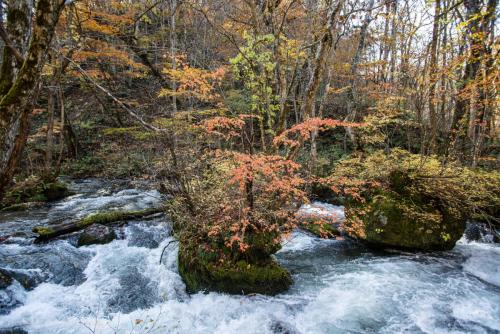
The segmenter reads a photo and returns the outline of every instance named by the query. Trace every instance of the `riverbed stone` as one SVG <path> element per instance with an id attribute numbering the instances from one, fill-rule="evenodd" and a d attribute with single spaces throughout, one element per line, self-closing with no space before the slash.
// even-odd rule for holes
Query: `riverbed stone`
<path id="1" fill-rule="evenodd" d="M 107 226 L 99 224 L 94 224 L 89 227 L 85 229 L 78 239 L 77 246 L 83 246 L 95 244 L 105 244 L 110 242 L 117 238 L 116 234 L 113 229 Z"/>

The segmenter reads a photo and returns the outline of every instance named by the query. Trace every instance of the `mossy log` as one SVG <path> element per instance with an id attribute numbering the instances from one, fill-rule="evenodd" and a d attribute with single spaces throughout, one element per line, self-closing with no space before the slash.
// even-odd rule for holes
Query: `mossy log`
<path id="1" fill-rule="evenodd" d="M 306 231 L 318 237 L 325 239 L 336 238 L 334 237 L 343 235 L 339 228 L 338 228 L 331 223 L 327 222 L 323 223 L 306 222 L 299 225 L 301 229 Z"/>
<path id="2" fill-rule="evenodd" d="M 81 230 L 94 224 L 100 224 L 104 225 L 120 221 L 131 220 L 148 216 L 157 213 L 163 212 L 163 208 L 150 208 L 145 210 L 133 211 L 115 211 L 98 213 L 90 215 L 82 219 L 72 222 L 52 225 L 36 226 L 33 228 L 33 232 L 38 234 L 38 240 L 46 240 L 77 231 Z"/>

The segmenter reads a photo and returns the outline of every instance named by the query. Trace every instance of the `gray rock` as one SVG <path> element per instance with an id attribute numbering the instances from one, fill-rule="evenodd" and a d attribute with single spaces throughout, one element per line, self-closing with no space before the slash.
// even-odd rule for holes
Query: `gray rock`
<path id="1" fill-rule="evenodd" d="M 105 244 L 110 242 L 117 238 L 116 234 L 113 229 L 104 225 L 99 224 L 95 224 L 83 230 L 85 231 L 80 235 L 77 243 L 79 247 L 88 245 L 97 244 Z"/>
<path id="2" fill-rule="evenodd" d="M 48 245 L 27 245 L 22 247 L 8 248 L 0 248 L 0 257 L 2 260 L 2 265 L 8 268 L 9 275 L 18 273 L 20 281 L 26 281 L 24 276 L 29 275 L 32 279 L 28 282 L 33 282 L 36 284 L 40 282 L 50 282 L 67 286 L 81 284 L 85 279 L 83 272 L 87 266 L 92 256 L 92 252 L 79 250 L 67 242 L 59 241 Z M 13 279 L 18 279 L 14 275 Z"/>
<path id="3" fill-rule="evenodd" d="M 467 241 L 471 242 L 472 241 L 480 241 L 482 238 L 481 232 L 481 228 L 476 224 L 474 224 L 468 223 L 465 231 L 464 234 L 467 240 Z"/>

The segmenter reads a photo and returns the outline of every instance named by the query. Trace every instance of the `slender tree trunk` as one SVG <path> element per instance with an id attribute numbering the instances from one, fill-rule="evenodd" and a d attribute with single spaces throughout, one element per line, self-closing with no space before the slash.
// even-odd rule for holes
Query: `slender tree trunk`
<path id="1" fill-rule="evenodd" d="M 471 120 L 471 108 L 477 109 L 480 105 L 482 97 L 476 98 L 473 106 L 470 105 L 471 93 L 465 90 L 474 90 L 474 81 L 479 77 L 482 59 L 486 53 L 485 46 L 485 37 L 483 34 L 481 23 L 484 17 L 481 19 L 482 2 L 479 0 L 464 0 L 464 5 L 466 12 L 467 29 L 469 41 L 469 50 L 463 74 L 460 83 L 455 111 L 452 121 L 447 148 L 445 155 L 453 154 L 462 161 L 470 161 L 468 155 L 473 149 L 473 144 L 468 134 L 468 130 Z"/>
<path id="2" fill-rule="evenodd" d="M 439 23 L 441 12 L 441 5 L 440 0 L 435 0 L 435 9 L 431 44 L 430 51 L 429 74 L 429 135 L 428 153 L 435 153 L 436 147 L 437 130 L 438 120 L 435 101 L 436 95 L 437 73 L 436 75 L 437 67 L 437 53 L 439 30 L 440 25 Z"/>
<path id="3" fill-rule="evenodd" d="M 351 63 L 351 68 L 350 87 L 347 93 L 347 114 L 344 121 L 349 122 L 355 121 L 357 112 L 356 105 L 357 95 L 358 69 L 362 54 L 365 51 L 366 37 L 369 25 L 372 20 L 371 14 L 375 1 L 373 0 L 369 0 L 367 6 L 367 11 L 359 33 L 358 45 L 355 54 Z M 354 146 L 355 150 L 358 146 L 354 130 L 347 126 L 346 132 Z"/>
<path id="4" fill-rule="evenodd" d="M 177 0 L 171 0 L 170 3 L 170 44 L 171 64 L 174 71 L 177 69 L 176 52 L 176 18 L 177 4 Z M 172 97 L 172 110 L 174 113 L 177 112 L 177 101 L 175 93 L 177 88 L 177 84 L 175 80 L 176 79 L 172 79 L 171 86 L 174 93 Z"/>

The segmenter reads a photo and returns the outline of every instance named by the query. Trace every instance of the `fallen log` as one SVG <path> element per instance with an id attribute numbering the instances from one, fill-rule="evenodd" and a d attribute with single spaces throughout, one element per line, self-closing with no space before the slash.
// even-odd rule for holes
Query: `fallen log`
<path id="1" fill-rule="evenodd" d="M 90 215 L 82 219 L 73 222 L 51 225 L 39 226 L 35 226 L 32 231 L 38 234 L 37 240 L 48 240 L 63 235 L 81 230 L 93 224 L 102 224 L 104 225 L 116 222 L 136 219 L 141 218 L 165 211 L 161 208 L 150 208 L 145 210 L 135 211 L 117 211 L 103 212 Z"/>

